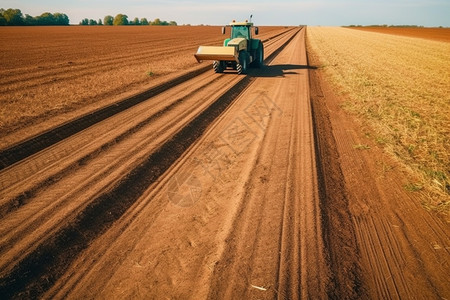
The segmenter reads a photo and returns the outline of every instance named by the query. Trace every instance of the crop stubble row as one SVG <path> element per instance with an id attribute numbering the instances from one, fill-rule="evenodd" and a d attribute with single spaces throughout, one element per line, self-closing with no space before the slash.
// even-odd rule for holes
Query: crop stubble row
<path id="1" fill-rule="evenodd" d="M 414 174 L 407 189 L 426 189 L 423 198 L 428 205 L 444 212 L 448 210 L 450 188 L 448 169 L 450 162 L 449 152 L 450 121 L 448 113 L 450 109 L 450 43 L 341 28 L 308 27 L 308 40 L 312 51 L 320 58 L 321 66 L 332 79 L 337 89 L 345 95 L 343 106 L 362 120 L 367 129 L 366 133 Z"/>

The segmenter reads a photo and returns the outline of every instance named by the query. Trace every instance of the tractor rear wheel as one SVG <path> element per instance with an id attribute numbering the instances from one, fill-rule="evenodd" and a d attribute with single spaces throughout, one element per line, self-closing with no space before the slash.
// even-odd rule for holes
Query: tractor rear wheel
<path id="1" fill-rule="evenodd" d="M 224 66 L 223 62 L 219 61 L 213 61 L 213 68 L 216 74 L 217 73 L 223 73 L 224 70 Z"/>
<path id="2" fill-rule="evenodd" d="M 262 43 L 259 43 L 258 48 L 257 48 L 254 62 L 252 63 L 252 67 L 260 68 L 263 66 L 264 62 L 264 48 Z"/>
<path id="3" fill-rule="evenodd" d="M 239 54 L 239 63 L 237 63 L 236 67 L 238 75 L 239 74 L 247 74 L 249 61 L 248 53 L 244 51 L 241 51 Z"/>

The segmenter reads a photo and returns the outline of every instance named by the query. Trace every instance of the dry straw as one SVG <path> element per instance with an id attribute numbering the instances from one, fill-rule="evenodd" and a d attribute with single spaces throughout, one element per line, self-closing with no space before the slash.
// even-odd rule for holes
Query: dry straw
<path id="1" fill-rule="evenodd" d="M 333 82 L 346 97 L 343 106 L 346 110 L 356 115 L 371 127 L 375 141 L 396 158 L 414 174 L 419 181 L 407 186 L 414 186 L 414 191 L 421 190 L 427 199 L 425 206 L 446 213 L 450 210 L 449 152 L 450 120 L 450 43 L 355 30 L 344 28 L 308 27 L 308 40 L 311 50 L 319 56 L 322 66 Z"/>

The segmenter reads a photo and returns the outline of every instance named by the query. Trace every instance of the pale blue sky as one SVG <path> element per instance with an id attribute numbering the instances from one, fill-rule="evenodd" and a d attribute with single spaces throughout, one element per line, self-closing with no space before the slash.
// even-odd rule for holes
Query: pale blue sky
<path id="1" fill-rule="evenodd" d="M 181 24 L 201 24 L 222 25 L 233 19 L 243 20 L 253 13 L 253 21 L 258 25 L 342 25 L 359 24 L 363 25 L 376 24 L 398 25 L 402 24 L 432 26 L 443 26 L 450 27 L 450 0 L 307 0 L 303 1 L 285 0 L 270 1 L 266 0 L 247 0 L 243 1 L 233 0 L 219 2 L 202 0 L 152 0 L 130 0 L 126 1 L 112 0 L 0 0 L 0 8 L 20 8 L 23 14 L 28 14 L 35 16 L 48 11 L 65 13 L 69 16 L 71 24 L 78 24 L 81 19 L 102 19 L 106 15 L 126 14 L 130 21 L 136 17 L 152 20 L 158 18 L 169 21 L 173 20 Z"/>

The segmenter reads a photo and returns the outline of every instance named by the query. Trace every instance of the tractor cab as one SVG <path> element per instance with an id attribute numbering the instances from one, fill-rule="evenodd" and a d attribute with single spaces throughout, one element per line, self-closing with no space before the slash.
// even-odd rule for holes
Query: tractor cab
<path id="1" fill-rule="evenodd" d="M 228 26 L 222 28 L 222 34 L 225 34 L 226 30 L 226 27 L 231 27 L 231 34 L 230 39 L 239 38 L 244 38 L 248 40 L 252 40 L 251 28 L 253 27 L 253 23 L 245 22 L 237 22 L 233 20 Z M 255 35 L 257 35 L 259 30 L 258 31 L 258 27 L 255 27 Z"/>

